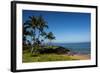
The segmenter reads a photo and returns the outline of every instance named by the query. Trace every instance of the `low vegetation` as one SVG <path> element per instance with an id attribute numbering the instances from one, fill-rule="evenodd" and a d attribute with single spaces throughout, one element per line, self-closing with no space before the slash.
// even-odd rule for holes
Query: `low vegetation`
<path id="1" fill-rule="evenodd" d="M 23 52 L 23 62 L 27 62 L 25 63 L 30 62 L 40 62 L 53 61 L 64 61 L 68 60 L 66 61 L 71 60 L 76 60 L 67 55 L 68 52 L 70 52 L 70 50 L 63 48 L 65 47 L 51 46 L 47 46 L 47 49 L 46 47 L 41 49 L 38 49 L 37 52 L 39 53 L 35 53 L 31 54 L 29 49 L 25 49 Z"/>

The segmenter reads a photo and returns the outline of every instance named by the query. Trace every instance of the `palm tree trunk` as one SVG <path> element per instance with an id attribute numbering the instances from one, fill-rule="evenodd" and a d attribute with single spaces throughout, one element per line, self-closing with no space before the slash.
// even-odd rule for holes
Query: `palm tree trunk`
<path id="1" fill-rule="evenodd" d="M 36 36 L 35 32 L 36 34 L 36 29 L 34 27 L 34 33 L 33 31 L 34 37 L 33 35 L 34 39 L 34 41 L 32 38 L 32 42 L 33 40 L 35 44 L 36 41 L 36 37 L 34 36 Z M 34 44 L 32 44 L 31 47 L 31 53 L 32 55 L 34 50 L 33 46 Z"/>

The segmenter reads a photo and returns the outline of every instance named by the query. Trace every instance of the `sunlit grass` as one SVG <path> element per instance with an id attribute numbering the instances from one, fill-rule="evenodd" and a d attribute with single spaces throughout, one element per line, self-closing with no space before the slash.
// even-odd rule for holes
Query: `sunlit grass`
<path id="1" fill-rule="evenodd" d="M 65 55 L 51 54 L 44 54 L 32 55 L 29 53 L 23 53 L 23 62 L 41 62 L 54 61 L 63 61 L 74 60 L 76 59 L 73 59 L 69 56 Z"/>

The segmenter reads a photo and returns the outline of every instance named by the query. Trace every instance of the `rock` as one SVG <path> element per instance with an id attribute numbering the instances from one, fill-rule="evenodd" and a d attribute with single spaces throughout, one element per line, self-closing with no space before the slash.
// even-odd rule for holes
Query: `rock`
<path id="1" fill-rule="evenodd" d="M 50 54 L 50 53 L 63 54 L 67 54 L 70 50 L 60 46 L 58 46 L 58 47 L 54 49 L 52 48 L 47 48 L 41 49 L 39 50 L 40 54 L 44 54 L 45 53 Z"/>

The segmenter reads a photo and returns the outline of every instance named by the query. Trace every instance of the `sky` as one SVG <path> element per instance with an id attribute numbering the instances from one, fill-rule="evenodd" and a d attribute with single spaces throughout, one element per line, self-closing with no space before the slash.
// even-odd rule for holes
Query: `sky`
<path id="1" fill-rule="evenodd" d="M 90 32 L 91 27 L 90 29 L 91 25 L 91 14 L 89 13 L 84 13 L 68 12 L 61 12 L 45 11 L 39 11 L 27 10 L 23 10 L 23 15 L 22 19 L 23 17 L 23 21 L 24 23 L 27 19 L 28 21 L 29 16 L 34 16 L 32 15 L 37 16 L 38 16 L 42 15 L 43 17 L 47 22 L 49 27 L 48 31 L 54 32 L 52 33 L 55 35 L 56 39 L 52 41 L 55 42 L 66 43 L 81 42 L 88 42 L 92 41 L 90 40 L 90 36 L 91 30 Z"/>

